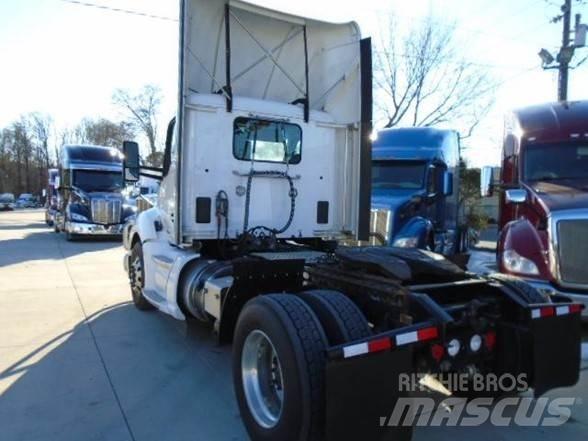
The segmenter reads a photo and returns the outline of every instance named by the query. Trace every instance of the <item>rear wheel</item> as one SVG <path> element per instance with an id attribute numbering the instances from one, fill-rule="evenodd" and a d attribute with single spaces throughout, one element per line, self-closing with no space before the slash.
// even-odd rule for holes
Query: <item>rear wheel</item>
<path id="1" fill-rule="evenodd" d="M 137 241 L 132 247 L 129 265 L 129 277 L 133 301 L 135 306 L 140 310 L 151 310 L 155 307 L 144 297 L 143 293 L 145 276 L 142 246 L 141 242 Z"/>
<path id="2" fill-rule="evenodd" d="M 360 309 L 347 297 L 338 291 L 328 290 L 311 290 L 302 293 L 299 295 L 312 309 L 319 319 L 327 335 L 330 345 L 336 345 L 368 337 L 372 335 L 368 322 Z"/>
<path id="3" fill-rule="evenodd" d="M 324 423 L 324 378 L 326 337 L 318 320 L 308 305 L 294 295 L 277 294 L 256 297 L 248 302 L 242 310 L 237 324 L 233 346 L 233 371 L 234 385 L 242 418 L 251 438 L 257 441 L 268 440 L 293 441 L 297 440 L 316 441 L 323 439 Z"/>

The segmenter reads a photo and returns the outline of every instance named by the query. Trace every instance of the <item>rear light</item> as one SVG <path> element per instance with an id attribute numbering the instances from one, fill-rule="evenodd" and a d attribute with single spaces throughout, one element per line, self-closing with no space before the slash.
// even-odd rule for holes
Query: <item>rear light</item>
<path id="1" fill-rule="evenodd" d="M 443 357 L 445 353 L 445 349 L 442 345 L 438 344 L 433 344 L 431 347 L 431 355 L 435 361 L 439 363 Z"/>
<path id="2" fill-rule="evenodd" d="M 456 339 L 452 339 L 449 343 L 447 347 L 447 352 L 451 357 L 455 357 L 460 351 L 461 349 L 461 345 L 460 341 Z"/>
<path id="3" fill-rule="evenodd" d="M 481 349 L 482 345 L 482 338 L 480 335 L 476 334 L 471 337 L 469 344 L 471 352 L 477 352 Z"/>
<path id="4" fill-rule="evenodd" d="M 493 331 L 489 331 L 485 334 L 484 339 L 485 346 L 490 352 L 494 349 L 496 342 L 496 333 Z"/>

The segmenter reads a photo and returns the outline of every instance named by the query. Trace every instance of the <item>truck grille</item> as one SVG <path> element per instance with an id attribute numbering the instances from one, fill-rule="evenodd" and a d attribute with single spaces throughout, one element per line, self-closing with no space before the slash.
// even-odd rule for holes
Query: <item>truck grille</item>
<path id="1" fill-rule="evenodd" d="M 121 213 L 121 200 L 92 199 L 91 203 L 92 217 L 94 223 L 101 224 L 116 224 L 120 223 Z"/>
<path id="2" fill-rule="evenodd" d="M 371 209 L 370 226 L 370 245 L 387 245 L 390 239 L 392 224 L 391 220 L 392 212 L 386 209 Z"/>
<path id="3" fill-rule="evenodd" d="M 577 285 L 588 285 L 588 272 L 585 265 L 588 261 L 588 230 L 588 219 L 583 219 L 579 220 L 559 220 L 557 223 L 559 271 L 562 284 Z"/>

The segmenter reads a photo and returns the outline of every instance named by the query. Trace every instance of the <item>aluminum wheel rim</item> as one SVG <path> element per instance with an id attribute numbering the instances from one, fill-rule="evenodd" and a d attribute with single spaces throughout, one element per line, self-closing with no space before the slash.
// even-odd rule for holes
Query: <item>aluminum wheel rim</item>
<path id="1" fill-rule="evenodd" d="M 245 395 L 250 412 L 258 424 L 265 428 L 273 428 L 278 422 L 282 413 L 284 396 L 282 371 L 279 358 L 271 341 L 267 335 L 259 330 L 254 330 L 247 337 L 244 343 L 241 360 L 242 372 L 242 378 Z"/>
<path id="2" fill-rule="evenodd" d="M 136 256 L 131 264 L 131 282 L 133 289 L 141 290 L 143 286 L 142 269 L 142 263 L 140 257 Z"/>

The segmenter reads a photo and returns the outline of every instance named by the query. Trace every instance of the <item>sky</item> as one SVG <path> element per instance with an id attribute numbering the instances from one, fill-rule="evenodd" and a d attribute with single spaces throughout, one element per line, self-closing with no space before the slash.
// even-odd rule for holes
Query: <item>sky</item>
<path id="1" fill-rule="evenodd" d="M 122 118 L 120 112 L 112 103 L 112 93 L 117 87 L 135 90 L 148 83 L 159 85 L 163 92 L 162 114 L 167 121 L 175 113 L 177 82 L 177 28 L 178 0 L 79 0 L 84 3 L 134 11 L 159 17 L 150 17 L 94 7 L 66 0 L 2 0 L 0 6 L 0 127 L 6 126 L 22 114 L 37 111 L 52 114 L 57 128 L 73 127 L 82 117 Z M 498 164 L 504 114 L 510 109 L 555 100 L 557 80 L 556 71 L 542 71 L 537 53 L 543 47 L 556 54 L 561 38 L 561 24 L 550 24 L 548 20 L 559 12 L 560 0 L 366 0 L 360 2 L 348 0 L 255 0 L 259 4 L 297 14 L 333 21 L 357 20 L 364 36 L 379 38 L 383 17 L 392 12 L 405 31 L 431 15 L 456 27 L 456 40 L 467 59 L 484 67 L 500 85 L 496 92 L 495 104 L 468 143 L 464 155 L 472 166 Z M 570 73 L 570 99 L 588 99 L 588 62 Z M 583 13 L 588 23 L 588 6 L 574 1 L 574 13 Z M 577 49 L 575 61 L 588 55 L 588 49 Z"/>

